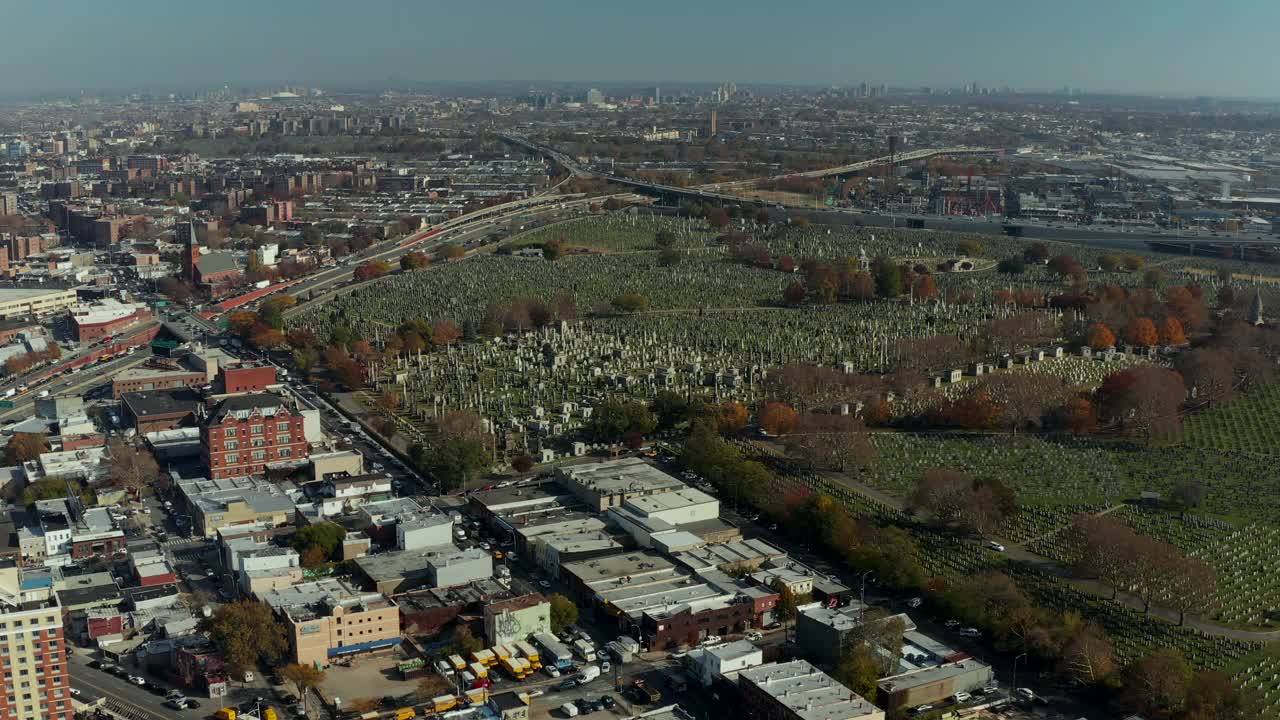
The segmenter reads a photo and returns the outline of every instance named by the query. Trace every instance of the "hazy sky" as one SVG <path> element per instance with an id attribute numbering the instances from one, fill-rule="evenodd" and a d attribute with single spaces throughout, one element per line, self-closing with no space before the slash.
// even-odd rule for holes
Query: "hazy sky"
<path id="1" fill-rule="evenodd" d="M 1095 90 L 1172 94 L 1280 97 L 1280 0 L 1079 0 L 1052 2 L 1045 0 L 643 0 L 114 0 L 4 0 L 0 7 L 0 93 L 48 90 L 299 83 L 326 85 L 381 84 L 391 79 L 431 81 L 531 80 L 668 82 L 721 80 L 846 85 L 862 81 L 947 87 L 974 81 L 990 87 L 1053 88 L 1067 85 Z"/>

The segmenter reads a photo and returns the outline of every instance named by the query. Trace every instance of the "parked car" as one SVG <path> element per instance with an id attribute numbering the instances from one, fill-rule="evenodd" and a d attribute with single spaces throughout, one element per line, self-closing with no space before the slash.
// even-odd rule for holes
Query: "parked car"
<path id="1" fill-rule="evenodd" d="M 951 629 L 958 627 L 960 624 L 959 620 L 950 619 L 944 622 L 944 627 Z"/>
<path id="2" fill-rule="evenodd" d="M 570 678 L 565 680 L 564 680 L 556 686 L 556 690 L 563 691 L 570 690 L 577 687 L 577 683 L 575 679 Z"/>
<path id="3" fill-rule="evenodd" d="M 750 641 L 758 641 L 763 638 L 763 634 L 758 631 L 751 631 L 745 634 L 745 638 Z"/>
<path id="4" fill-rule="evenodd" d="M 200 708 L 200 704 L 197 700 L 193 699 L 187 699 L 185 702 L 185 707 L 192 710 Z"/>
<path id="5" fill-rule="evenodd" d="M 1005 546 L 998 542 L 992 540 L 987 542 L 987 547 L 995 551 L 1000 552 L 1005 552 L 1006 549 Z"/>
<path id="6" fill-rule="evenodd" d="M 1036 700 L 1036 695 L 1034 691 L 1024 687 L 1015 689 L 1015 695 L 1018 699 L 1030 702 Z"/>
<path id="7" fill-rule="evenodd" d="M 146 680 L 142 676 L 130 675 L 126 678 L 129 682 L 141 687 L 147 684 Z"/>
<path id="8" fill-rule="evenodd" d="M 605 695 L 598 699 L 603 708 L 608 709 L 612 709 L 616 706 L 616 702 L 610 695 Z"/>
<path id="9" fill-rule="evenodd" d="M 972 638 L 976 638 L 981 637 L 981 633 L 978 629 L 974 628 L 963 628 L 958 633 L 961 637 Z"/>
<path id="10" fill-rule="evenodd" d="M 968 702 L 972 696 L 967 692 L 962 691 L 954 694 L 952 699 L 956 703 L 961 703 Z"/>
<path id="11" fill-rule="evenodd" d="M 933 709 L 933 705 L 929 704 L 922 704 L 922 705 L 915 707 L 912 711 L 913 714 L 922 714 L 929 711 Z"/>

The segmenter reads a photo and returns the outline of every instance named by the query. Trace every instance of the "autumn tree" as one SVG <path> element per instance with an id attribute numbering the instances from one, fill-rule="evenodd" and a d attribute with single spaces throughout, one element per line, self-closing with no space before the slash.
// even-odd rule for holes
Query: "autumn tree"
<path id="1" fill-rule="evenodd" d="M 1130 322 L 1125 333 L 1125 339 L 1129 344 L 1141 347 L 1150 347 L 1156 345 L 1159 341 L 1159 334 L 1153 321 L 1147 317 L 1139 317 Z"/>
<path id="2" fill-rule="evenodd" d="M 1178 650 L 1171 648 L 1161 648 L 1127 668 L 1122 679 L 1122 691 L 1118 702 L 1126 711 L 1138 713 L 1153 718 L 1170 718 L 1180 712 L 1185 705 L 1193 674 L 1192 670 Z"/>
<path id="3" fill-rule="evenodd" d="M 201 619 L 200 630 L 206 634 L 235 674 L 256 668 L 261 662 L 272 666 L 287 653 L 289 647 L 284 628 L 276 619 L 270 607 L 264 603 L 248 600 L 243 600 L 219 606 L 210 617 Z"/>
<path id="4" fill-rule="evenodd" d="M 431 332 L 431 342 L 438 347 L 447 347 L 457 343 L 462 334 L 458 326 L 450 320 L 442 319 L 437 321 L 432 325 Z"/>
<path id="5" fill-rule="evenodd" d="M 762 406 L 759 416 L 759 421 L 761 428 L 771 435 L 776 436 L 786 435 L 795 429 L 798 417 L 796 410 L 785 403 L 774 401 L 769 401 Z"/>
<path id="6" fill-rule="evenodd" d="M 49 444 L 45 433 L 18 432 L 13 434 L 5 448 L 4 455 L 6 465 L 18 465 L 39 458 L 40 455 L 49 450 Z"/>
<path id="7" fill-rule="evenodd" d="M 1087 333 L 1087 343 L 1089 347 L 1095 350 L 1102 350 L 1107 348 L 1114 347 L 1116 339 L 1110 328 L 1106 325 L 1101 323 L 1095 323 L 1090 325 Z"/>
<path id="8" fill-rule="evenodd" d="M 926 274 L 919 277 L 915 283 L 913 289 L 913 295 L 916 299 L 925 300 L 936 298 L 938 294 L 936 282 L 931 274 Z"/>
<path id="9" fill-rule="evenodd" d="M 278 669 L 278 674 L 285 680 L 293 685 L 299 698 L 301 698 L 305 710 L 309 691 L 321 685 L 326 677 L 325 671 L 311 664 L 304 664 L 292 663 Z"/>
<path id="10" fill-rule="evenodd" d="M 1076 397 L 1067 401 L 1060 414 L 1060 425 L 1075 434 L 1086 434 L 1094 431 L 1097 426 L 1097 411 L 1095 405 L 1086 397 Z"/>
<path id="11" fill-rule="evenodd" d="M 1104 629 L 1093 623 L 1082 623 L 1081 627 L 1073 629 L 1061 651 L 1059 670 L 1068 677 L 1085 684 L 1092 684 L 1100 682 L 1111 675 L 1118 667 L 1114 644 Z"/>
<path id="12" fill-rule="evenodd" d="M 1180 346 L 1187 343 L 1187 339 L 1182 324 L 1177 317 L 1170 315 L 1165 318 L 1161 323 L 1159 331 L 1159 340 L 1161 344 L 1169 346 Z"/>

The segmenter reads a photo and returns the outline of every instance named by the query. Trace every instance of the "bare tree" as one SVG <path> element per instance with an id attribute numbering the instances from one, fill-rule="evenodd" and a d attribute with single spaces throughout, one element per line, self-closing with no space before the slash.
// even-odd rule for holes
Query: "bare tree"
<path id="1" fill-rule="evenodd" d="M 151 454 L 129 443 L 123 437 L 115 436 L 108 444 L 108 451 L 110 459 L 110 475 L 119 485 L 135 492 L 141 493 L 157 481 L 160 474 L 159 466 Z"/>

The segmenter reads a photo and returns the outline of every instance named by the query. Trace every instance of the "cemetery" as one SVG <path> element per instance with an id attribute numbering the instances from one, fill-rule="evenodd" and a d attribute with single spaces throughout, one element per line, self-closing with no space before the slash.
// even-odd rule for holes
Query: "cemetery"
<path id="1" fill-rule="evenodd" d="M 1028 244 L 1016 238 L 983 236 L 978 249 L 961 234 L 860 227 L 758 227 L 747 222 L 715 231 L 701 218 L 658 217 L 645 212 L 619 212 L 573 220 L 512 237 L 503 250 L 383 278 L 293 316 L 289 323 L 327 339 L 337 327 L 356 328 L 378 348 L 403 322 L 448 320 L 466 328 L 464 342 L 375 362 L 357 399 L 369 408 L 381 407 L 408 443 L 429 441 L 436 417 L 455 410 L 474 410 L 494 435 L 495 466 L 520 453 L 545 461 L 608 449 L 583 437 L 595 407 L 611 398 L 651 401 L 661 390 L 752 406 L 765 398 L 769 372 L 789 362 L 812 363 L 850 373 L 887 373 L 905 362 L 903 346 L 937 337 L 976 338 L 991 322 L 1021 311 L 989 301 L 995 292 L 1061 294 L 1065 280 L 1038 263 L 1015 275 L 997 273 L 992 260 L 1021 254 Z M 1118 440 L 1024 433 L 874 431 L 869 435 L 877 456 L 850 474 L 859 483 L 899 499 L 909 498 L 926 469 L 947 468 L 1000 480 L 1014 490 L 1022 510 L 1003 521 L 999 536 L 1058 561 L 1069 562 L 1062 531 L 1078 513 L 1119 512 L 1134 528 L 1200 557 L 1216 569 L 1223 602 L 1210 619 L 1238 627 L 1268 626 L 1267 612 L 1280 606 L 1275 556 L 1280 495 L 1273 486 L 1280 383 L 1250 391 L 1236 402 L 1190 417 L 1178 438 L 1160 447 Z M 784 306 L 783 291 L 795 278 L 783 256 L 862 264 L 879 254 L 933 268 L 943 260 L 972 257 L 972 271 L 935 273 L 939 298 Z M 1169 365 L 1165 353 L 1113 350 L 1088 352 L 1059 339 L 947 369 L 932 368 L 931 390 L 894 401 L 894 416 L 910 415 L 931 397 L 955 397 L 981 378 L 1023 372 L 1064 381 L 1072 389 L 1092 389 L 1112 372 L 1145 364 Z M 1144 616 L 1122 605 L 1083 594 L 1046 574 L 1018 578 L 1049 606 L 1086 608 L 1111 630 L 1124 657 L 1136 657 L 1164 643 L 1183 648 L 1192 658 L 1242 657 L 1254 649 Z M 742 455 L 768 462 L 774 497 L 819 490 L 841 501 L 855 517 L 910 526 L 902 512 L 783 456 L 774 445 L 737 440 Z M 1002 555 L 916 527 L 921 562 L 929 572 L 952 576 L 1005 565 Z M 1181 273 L 1181 268 L 1247 270 L 1239 261 L 1137 254 L 1159 264 L 1171 283 L 1195 280 L 1214 298 L 1220 281 L 1216 275 Z M 1102 250 L 1050 242 L 1049 253 L 1069 255 L 1089 270 L 1090 280 L 1136 289 L 1144 284 L 1143 272 L 1097 270 Z M 1191 513 L 1128 506 L 1145 492 L 1167 497 L 1180 482 L 1204 481 L 1205 502 Z M 767 250 L 768 262 L 742 262 L 728 246 L 727 233 Z M 554 261 L 515 249 L 539 247 L 555 240 L 568 251 Z M 1060 323 L 1079 324 L 1075 310 L 1042 309 Z M 535 321 L 530 306 L 557 304 L 556 316 Z M 644 307 L 622 307 L 613 301 L 628 292 L 644 297 Z M 659 232 L 679 261 L 662 263 Z M 1237 293 L 1249 285 L 1236 277 Z"/>

